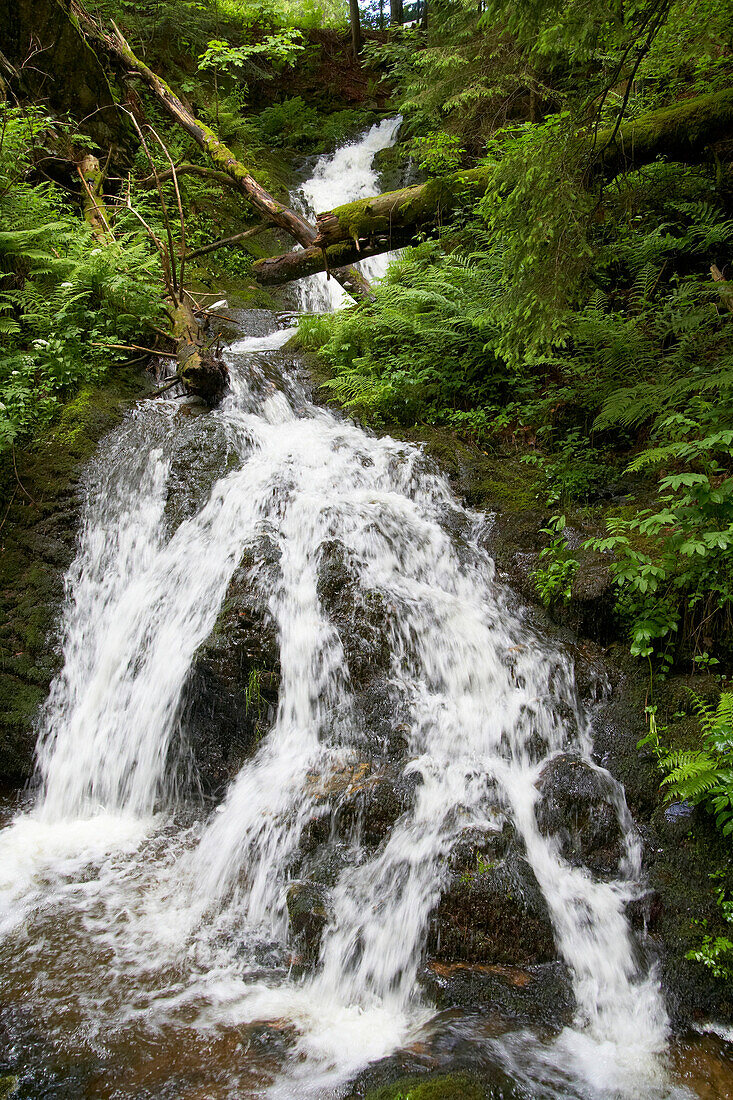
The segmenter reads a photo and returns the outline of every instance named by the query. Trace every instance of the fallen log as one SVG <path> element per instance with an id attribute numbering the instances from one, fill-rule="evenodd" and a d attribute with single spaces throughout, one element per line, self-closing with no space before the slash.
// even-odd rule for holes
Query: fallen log
<path id="1" fill-rule="evenodd" d="M 484 166 L 350 203 L 317 215 L 317 235 L 308 249 L 258 261 L 252 270 L 260 282 L 272 285 L 304 277 L 411 243 L 419 233 L 439 228 L 459 206 L 478 201 L 485 192 L 492 173 L 491 166 Z M 643 115 L 620 126 L 617 132 L 603 131 L 597 136 L 593 152 L 588 145 L 588 176 L 610 179 L 624 171 L 635 170 L 663 156 L 669 159 L 693 163 L 704 158 L 710 146 L 733 135 L 733 88 L 689 100 Z"/>
<path id="2" fill-rule="evenodd" d="M 253 266 L 253 273 L 261 285 L 279 285 L 341 266 L 354 263 L 410 244 L 414 238 L 414 232 L 397 231 L 391 235 L 377 235 L 359 242 L 341 241 L 326 249 L 314 245 L 306 249 L 259 260 Z"/>
<path id="3" fill-rule="evenodd" d="M 300 215 L 277 200 L 266 191 L 210 128 L 191 113 L 166 82 L 137 57 L 116 25 L 112 23 L 113 33 L 109 34 L 102 31 L 77 0 L 73 0 L 72 7 L 75 15 L 89 37 L 112 54 L 130 71 L 140 77 L 169 116 L 188 133 L 218 168 L 231 179 L 234 185 L 257 210 L 274 225 L 282 229 L 304 247 L 311 245 L 317 233 Z M 346 291 L 358 300 L 371 296 L 368 282 L 355 270 L 343 272 L 339 270 L 333 273 Z"/>

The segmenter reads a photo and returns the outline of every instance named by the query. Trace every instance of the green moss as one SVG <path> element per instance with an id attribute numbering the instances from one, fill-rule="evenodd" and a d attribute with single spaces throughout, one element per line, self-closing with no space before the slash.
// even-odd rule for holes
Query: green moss
<path id="1" fill-rule="evenodd" d="M 102 436 L 116 424 L 128 404 L 151 384 L 146 375 L 129 368 L 116 368 L 105 385 L 86 385 L 60 409 L 54 421 L 28 449 L 6 457 L 0 469 L 0 491 L 4 524 L 0 540 L 0 775 L 16 779 L 30 772 L 34 744 L 33 721 L 58 662 L 53 629 L 63 595 L 63 575 L 73 556 L 78 518 L 76 491 L 80 474 Z"/>
<path id="2" fill-rule="evenodd" d="M 403 1078 L 394 1083 L 372 1091 L 367 1094 L 366 1100 L 486 1100 L 486 1091 L 475 1079 L 463 1074 L 451 1074 L 428 1078 L 422 1077 L 413 1077 Z"/>
<path id="3" fill-rule="evenodd" d="M 459 200 L 480 195 L 485 191 L 489 175 L 488 168 L 478 168 L 430 180 L 426 183 L 383 194 L 374 199 L 363 199 L 337 207 L 333 212 L 338 217 L 342 231 L 354 239 L 400 227 L 436 221 L 436 215 L 446 214 L 455 208 Z"/>
<path id="4" fill-rule="evenodd" d="M 0 1078 L 0 1100 L 7 1100 L 15 1094 L 18 1088 L 18 1079 L 14 1076 L 4 1076 Z"/>

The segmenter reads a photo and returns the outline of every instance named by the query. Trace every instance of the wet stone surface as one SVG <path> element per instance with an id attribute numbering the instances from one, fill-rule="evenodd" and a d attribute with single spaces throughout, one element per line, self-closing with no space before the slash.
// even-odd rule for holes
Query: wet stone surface
<path id="1" fill-rule="evenodd" d="M 538 785 L 540 793 L 536 808 L 536 817 L 539 830 L 546 836 L 554 836 L 559 845 L 561 856 L 574 866 L 584 866 L 600 877 L 611 878 L 617 876 L 624 849 L 622 832 L 614 799 L 619 797 L 616 785 L 609 777 L 578 757 L 570 754 L 562 754 L 549 762 L 542 771 Z"/>
<path id="2" fill-rule="evenodd" d="M 429 955 L 437 961 L 524 965 L 551 960 L 556 955 L 549 911 L 533 872 L 523 855 L 522 847 L 511 826 L 507 823 L 500 832 L 467 837 L 455 847 L 450 859 L 449 877 L 441 899 L 431 918 L 427 947 Z"/>

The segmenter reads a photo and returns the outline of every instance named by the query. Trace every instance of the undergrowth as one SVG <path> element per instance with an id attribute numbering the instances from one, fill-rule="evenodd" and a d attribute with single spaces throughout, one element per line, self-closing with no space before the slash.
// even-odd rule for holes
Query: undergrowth
<path id="1" fill-rule="evenodd" d="M 130 351 L 113 345 L 138 344 L 147 327 L 159 321 L 162 308 L 158 282 L 158 260 L 143 238 L 124 232 L 108 245 L 100 247 L 77 212 L 69 207 L 61 191 L 51 183 L 29 184 L 25 179 L 31 142 L 40 140 L 56 123 L 43 112 L 6 108 L 0 153 L 0 334 L 3 343 L 0 359 L 0 453 L 29 437 L 53 416 L 60 399 L 83 381 L 98 381 L 111 366 L 130 357 Z"/>

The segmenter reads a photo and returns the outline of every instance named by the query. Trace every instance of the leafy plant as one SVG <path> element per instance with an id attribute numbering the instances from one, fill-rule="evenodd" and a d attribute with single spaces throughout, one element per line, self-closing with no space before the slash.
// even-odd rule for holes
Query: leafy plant
<path id="1" fill-rule="evenodd" d="M 687 952 L 685 956 L 688 960 L 698 962 L 712 972 L 714 977 L 728 981 L 733 980 L 733 941 L 726 935 L 716 935 L 705 931 L 699 946 Z M 724 921 L 729 924 L 733 924 L 733 901 L 725 887 L 719 880 L 723 877 L 724 872 L 720 870 L 710 874 L 710 879 L 718 883 L 715 899 L 716 905 Z M 700 924 L 704 930 L 707 926 L 707 921 L 693 920 L 693 924 Z"/>
<path id="2" fill-rule="evenodd" d="M 667 789 L 667 800 L 680 799 L 705 806 L 715 817 L 716 825 L 726 837 L 733 832 L 733 693 L 723 693 L 715 710 L 696 693 L 692 693 L 693 705 L 701 727 L 702 748 L 694 750 L 677 750 L 667 753 L 660 758 L 660 767 L 666 773 L 662 783 Z"/>
<path id="3" fill-rule="evenodd" d="M 568 603 L 572 594 L 572 582 L 579 564 L 572 554 L 565 535 L 566 517 L 562 515 L 556 515 L 551 518 L 548 527 L 541 529 L 550 539 L 549 545 L 542 549 L 539 555 L 539 565 L 531 575 L 542 602 L 547 608 L 559 602 Z"/>
<path id="4" fill-rule="evenodd" d="M 0 453 L 34 432 L 51 418 L 61 397 L 83 381 L 99 380 L 111 365 L 125 358 L 125 346 L 138 341 L 141 331 L 159 321 L 162 308 L 158 286 L 158 258 L 150 252 L 146 239 L 122 232 L 105 247 L 99 247 L 86 223 L 68 209 L 58 189 L 50 184 L 29 185 L 24 177 L 32 144 L 54 121 L 36 114 L 29 117 L 15 108 L 6 108 L 0 154 L 0 330 L 4 348 L 0 357 Z"/>
<path id="5" fill-rule="evenodd" d="M 590 540 L 587 545 L 601 552 L 614 552 L 611 568 L 619 591 L 619 607 L 631 625 L 632 654 L 649 657 L 658 646 L 668 643 L 674 634 L 689 640 L 700 651 L 708 649 L 706 638 L 727 638 L 733 623 L 733 571 L 730 548 L 733 543 L 733 477 L 726 472 L 733 455 L 733 430 L 718 428 L 720 408 L 705 409 L 705 419 L 695 420 L 678 413 L 662 422 L 661 428 L 676 438 L 671 442 L 643 451 L 629 466 L 630 471 L 661 467 L 659 506 L 641 509 L 632 517 L 607 519 L 608 537 Z M 671 464 L 677 465 L 679 472 L 663 472 Z"/>

